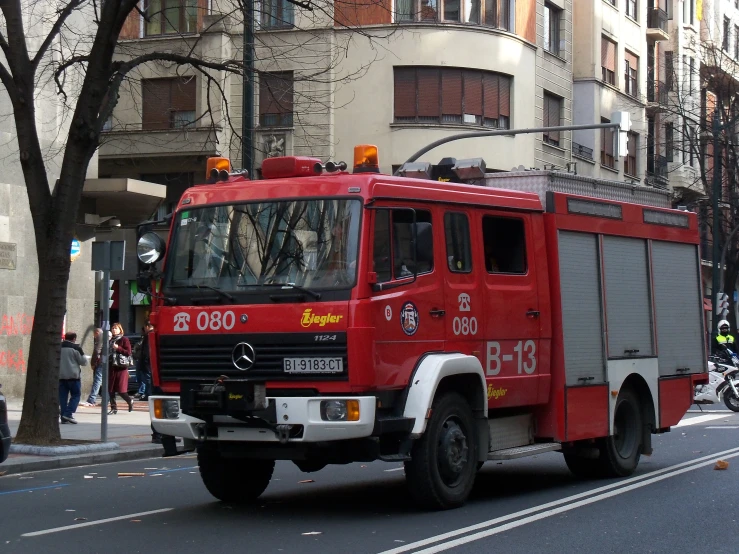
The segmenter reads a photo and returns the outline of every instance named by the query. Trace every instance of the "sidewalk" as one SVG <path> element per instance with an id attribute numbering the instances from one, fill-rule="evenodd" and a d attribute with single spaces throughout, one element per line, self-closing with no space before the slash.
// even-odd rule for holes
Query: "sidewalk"
<path id="1" fill-rule="evenodd" d="M 0 465 L 0 474 L 12 474 L 51 469 L 90 465 L 101 463 L 158 457 L 163 456 L 163 447 L 159 444 L 152 444 L 148 402 L 134 402 L 134 412 L 129 412 L 125 402 L 118 399 L 118 414 L 108 416 L 107 437 L 109 443 L 116 443 L 119 448 L 102 452 L 55 456 L 11 453 L 6 461 Z M 89 407 L 80 406 L 75 415 L 78 424 L 68 424 L 60 425 L 62 438 L 95 442 L 100 442 L 101 420 L 101 406 Z M 8 417 L 11 433 L 14 438 L 20 422 L 22 408 L 22 401 L 8 399 Z"/>

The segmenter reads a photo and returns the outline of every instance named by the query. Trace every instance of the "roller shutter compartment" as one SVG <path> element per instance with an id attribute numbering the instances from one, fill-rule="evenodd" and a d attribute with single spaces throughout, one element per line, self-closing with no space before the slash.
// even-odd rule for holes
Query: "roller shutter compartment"
<path id="1" fill-rule="evenodd" d="M 654 348 L 652 334 L 652 320 L 646 240 L 639 239 L 605 236 L 603 240 L 603 261 L 605 281 L 606 314 L 608 349 L 608 358 L 641 357 L 654 357 Z"/>
<path id="2" fill-rule="evenodd" d="M 652 244 L 652 259 L 654 278 L 654 291 L 656 303 L 656 319 L 659 356 L 659 371 L 661 376 L 677 374 L 677 369 L 689 368 L 690 373 L 704 371 L 703 347 L 702 302 L 699 285 L 697 247 L 694 245 L 655 241 Z"/>
<path id="3" fill-rule="evenodd" d="M 603 342 L 600 278 L 597 236 L 593 234 L 559 231 L 559 257 L 566 380 L 567 386 L 601 383 L 605 382 L 605 366 Z"/>

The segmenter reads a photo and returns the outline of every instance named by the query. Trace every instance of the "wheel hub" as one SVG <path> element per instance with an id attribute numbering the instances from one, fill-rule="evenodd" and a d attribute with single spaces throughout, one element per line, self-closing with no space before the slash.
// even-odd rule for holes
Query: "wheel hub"
<path id="1" fill-rule="evenodd" d="M 438 462 L 439 472 L 442 479 L 448 486 L 454 486 L 461 478 L 464 471 L 468 464 L 469 448 L 466 435 L 460 425 L 455 421 L 450 419 L 446 421 L 442 427 L 438 447 Z"/>

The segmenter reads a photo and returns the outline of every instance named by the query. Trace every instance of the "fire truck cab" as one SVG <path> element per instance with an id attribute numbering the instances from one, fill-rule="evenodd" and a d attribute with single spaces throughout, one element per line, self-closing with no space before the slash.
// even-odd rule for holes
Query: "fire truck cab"
<path id="1" fill-rule="evenodd" d="M 486 175 L 483 162 L 451 164 L 462 183 L 423 179 L 429 169 L 418 163 L 400 170 L 417 178 L 379 174 L 376 147 L 357 147 L 354 168 L 310 158 L 289 157 L 266 159 L 258 182 L 231 171 L 227 160 L 214 159 L 211 183 L 186 190 L 173 215 L 167 244 L 154 233 L 143 233 L 137 249 L 152 282 L 158 281 L 150 319 L 155 328 L 150 343 L 154 383 L 163 393 L 149 398 L 153 428 L 166 436 L 168 454 L 176 454 L 173 437 L 183 437 L 185 451 L 197 450 L 201 476 L 210 493 L 224 501 L 252 501 L 268 487 L 276 460 L 291 460 L 304 472 L 318 471 L 326 465 L 377 460 L 403 462 L 411 494 L 425 507 L 439 509 L 461 506 L 470 494 L 479 467 L 487 460 L 504 460 L 559 450 L 571 471 L 580 476 L 627 476 L 635 470 L 641 455 L 651 454 L 651 434 L 669 431 L 691 406 L 694 385 L 707 379 L 696 214 L 669 209 L 669 197 L 659 191 L 544 170 Z"/>

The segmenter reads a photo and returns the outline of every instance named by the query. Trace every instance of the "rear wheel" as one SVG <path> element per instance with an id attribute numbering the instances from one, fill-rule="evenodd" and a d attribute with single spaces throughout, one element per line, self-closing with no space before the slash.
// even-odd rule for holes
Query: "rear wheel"
<path id="1" fill-rule="evenodd" d="M 470 406 L 462 396 L 450 391 L 434 401 L 432 408 L 432 415 L 423 436 L 415 442 L 411 454 L 411 460 L 405 463 L 406 479 L 413 497 L 423 508 L 440 509 L 448 509 L 460 506 L 466 501 L 474 484 L 478 461 L 478 451 L 475 422 Z"/>
<path id="2" fill-rule="evenodd" d="M 597 445 L 598 454 L 595 458 L 580 456 L 573 452 L 564 454 L 566 465 L 577 477 L 588 478 L 624 477 L 632 474 L 638 465 L 642 448 L 642 418 L 641 409 L 636 395 L 631 389 L 625 388 L 620 393 L 616 403 L 614 418 L 614 434 L 599 440 Z"/>
<path id="3" fill-rule="evenodd" d="M 268 486 L 276 463 L 272 460 L 252 460 L 224 458 L 215 452 L 199 449 L 198 454 L 198 464 L 202 480 L 208 491 L 216 498 L 224 502 L 237 503 L 248 503 L 258 498 Z"/>
<path id="4" fill-rule="evenodd" d="M 733 390 L 728 386 L 724 389 L 723 396 L 723 400 L 727 408 L 735 412 L 739 412 L 739 399 L 734 394 Z"/>

